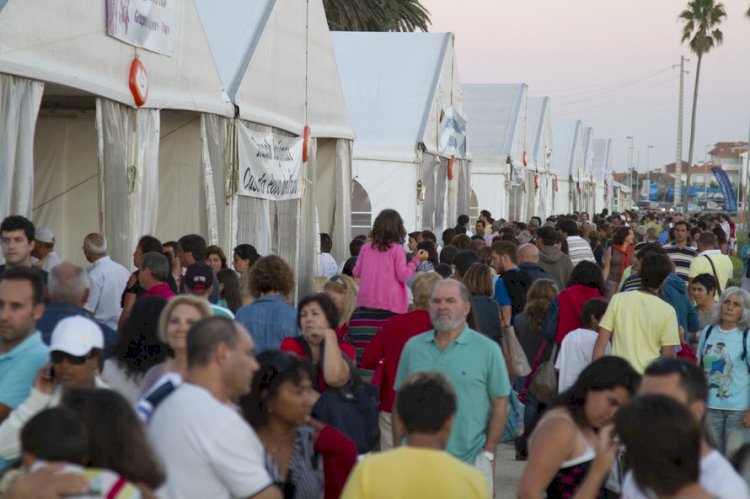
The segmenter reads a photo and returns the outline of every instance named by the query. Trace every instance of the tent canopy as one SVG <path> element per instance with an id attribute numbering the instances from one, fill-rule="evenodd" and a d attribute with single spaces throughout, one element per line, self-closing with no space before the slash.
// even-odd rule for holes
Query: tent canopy
<path id="1" fill-rule="evenodd" d="M 357 137 L 354 146 L 354 158 L 359 159 L 402 161 L 413 162 L 416 158 L 418 144 L 423 144 L 428 152 L 437 153 L 437 130 L 441 112 L 451 106 L 461 115 L 463 105 L 453 49 L 453 35 L 449 33 L 396 33 L 332 32 L 332 38 L 347 104 Z"/>
<path id="2" fill-rule="evenodd" d="M 576 176 L 578 173 L 578 166 L 582 160 L 583 150 L 583 126 L 580 120 L 575 121 L 557 122 L 553 123 L 553 141 L 555 145 L 554 161 L 553 164 L 554 173 L 564 176 Z"/>
<path id="3" fill-rule="evenodd" d="M 86 0 L 55 1 L 51 0 L 8 0 L 4 8 L 0 2 L 0 72 L 60 85 L 54 89 L 62 95 L 75 95 L 81 91 L 110 99 L 132 107 L 135 103 L 129 88 L 129 72 L 131 61 L 137 56 L 145 66 L 149 82 L 149 94 L 144 107 L 189 110 L 232 116 L 233 108 L 223 91 L 195 6 L 192 1 L 174 2 L 174 51 L 170 57 L 127 44 L 106 34 L 106 2 Z"/>
<path id="4" fill-rule="evenodd" d="M 554 150 L 552 138 L 552 129 L 550 113 L 550 101 L 549 97 L 531 97 L 527 99 L 527 129 L 528 137 L 527 144 L 529 144 L 531 159 L 536 166 L 538 171 L 545 171 L 552 164 L 548 162 L 546 155 L 552 155 Z"/>
<path id="5" fill-rule="evenodd" d="M 468 122 L 468 140 L 472 157 L 502 160 L 503 165 L 508 156 L 519 162 L 525 140 L 522 121 L 527 91 L 527 84 L 463 84 L 465 106 Z"/>
<path id="6" fill-rule="evenodd" d="M 611 143 L 611 139 L 594 139 L 593 145 L 594 153 L 593 175 L 595 180 L 602 181 L 612 172 Z"/>
<path id="7" fill-rule="evenodd" d="M 222 82 L 234 104 L 239 107 L 239 118 L 276 127 L 301 136 L 306 123 L 313 137 L 353 139 L 354 135 L 348 115 L 324 10 L 321 0 L 252 0 L 223 0 L 219 6 L 212 0 L 195 0 Z"/>

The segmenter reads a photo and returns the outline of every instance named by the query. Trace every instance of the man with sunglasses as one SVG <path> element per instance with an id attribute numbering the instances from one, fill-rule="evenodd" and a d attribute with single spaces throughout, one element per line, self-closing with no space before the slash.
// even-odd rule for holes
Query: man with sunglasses
<path id="1" fill-rule="evenodd" d="M 30 395 L 21 405 L 16 408 L 0 426 L 0 459 L 13 460 L 20 456 L 20 432 L 25 423 L 32 417 L 46 408 L 58 406 L 64 389 L 72 386 L 108 388 L 98 377 L 101 365 L 104 340 L 100 327 L 93 320 L 80 316 L 73 316 L 60 321 L 52 332 L 49 350 L 50 363 L 40 369 L 34 381 Z"/>

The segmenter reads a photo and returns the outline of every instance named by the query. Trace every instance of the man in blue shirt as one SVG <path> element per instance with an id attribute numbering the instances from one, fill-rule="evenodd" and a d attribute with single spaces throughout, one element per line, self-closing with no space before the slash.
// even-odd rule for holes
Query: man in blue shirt
<path id="1" fill-rule="evenodd" d="M 398 391 L 411 373 L 423 371 L 436 371 L 444 374 L 454 387 L 458 398 L 458 406 L 455 422 L 446 450 L 457 458 L 475 466 L 481 471 L 491 487 L 493 482 L 494 464 L 497 447 L 505 427 L 510 389 L 508 373 L 498 344 L 468 327 L 466 321 L 470 308 L 470 294 L 464 284 L 457 280 L 447 279 L 437 283 L 433 292 L 430 305 L 430 318 L 435 329 L 416 336 L 409 340 L 405 346 L 400 360 L 394 387 Z M 394 443 L 398 444 L 403 436 L 398 433 L 398 425 L 394 425 Z"/>
<path id="2" fill-rule="evenodd" d="M 8 267 L 0 280 L 0 422 L 6 419 L 10 413 L 28 397 L 33 381 L 38 371 L 48 361 L 48 351 L 34 325 L 44 312 L 43 285 L 39 274 L 29 267 Z M 0 468 L 4 463 L 0 459 Z"/>

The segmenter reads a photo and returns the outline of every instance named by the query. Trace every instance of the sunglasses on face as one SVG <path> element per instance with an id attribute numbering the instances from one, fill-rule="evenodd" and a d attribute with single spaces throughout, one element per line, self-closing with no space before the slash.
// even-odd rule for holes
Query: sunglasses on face
<path id="1" fill-rule="evenodd" d="M 90 357 L 90 355 L 78 356 L 72 355 L 65 352 L 59 351 L 54 351 L 50 353 L 51 363 L 56 364 L 62 363 L 65 359 L 70 365 L 83 365 Z"/>

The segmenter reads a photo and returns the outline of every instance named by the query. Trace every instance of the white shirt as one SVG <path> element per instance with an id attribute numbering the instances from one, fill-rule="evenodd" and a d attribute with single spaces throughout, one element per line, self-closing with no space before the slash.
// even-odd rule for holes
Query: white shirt
<path id="1" fill-rule="evenodd" d="M 574 384 L 582 370 L 591 363 L 594 346 L 598 338 L 598 333 L 592 330 L 582 328 L 578 328 L 565 336 L 561 345 L 555 365 L 559 372 L 558 391 L 562 392 L 566 390 Z M 605 351 L 605 355 L 609 355 L 611 351 L 611 346 L 608 342 Z"/>
<path id="2" fill-rule="evenodd" d="M 111 260 L 109 256 L 104 256 L 93 263 L 88 270 L 88 275 L 90 283 L 90 292 L 88 300 L 84 307 L 87 311 L 91 312 L 96 320 L 105 324 L 115 330 L 122 310 L 121 303 L 122 294 L 127 284 L 130 274 L 126 268 Z"/>
<path id="3" fill-rule="evenodd" d="M 44 258 L 40 262 L 40 268 L 47 272 L 51 272 L 52 268 L 61 263 L 62 263 L 62 260 L 58 254 L 54 251 L 52 251 Z"/>
<path id="4" fill-rule="evenodd" d="M 122 395 L 133 407 L 138 401 L 140 390 L 140 383 L 128 377 L 127 372 L 120 366 L 115 358 L 111 358 L 104 361 L 101 377 L 112 389 Z M 138 380 L 139 382 L 142 378 L 142 375 Z"/>
<path id="5" fill-rule="evenodd" d="M 167 481 L 158 492 L 159 497 L 168 499 L 197 498 L 225 499 L 251 497 L 271 485 L 271 480 L 264 466 L 264 453 L 262 445 L 252 429 L 230 405 L 221 403 L 205 388 L 189 383 L 183 383 L 156 407 L 148 427 L 148 434 L 153 447 L 166 467 Z"/>
<path id="6" fill-rule="evenodd" d="M 338 266 L 335 260 L 330 253 L 320 253 L 319 258 L 318 271 L 318 275 L 323 276 L 329 279 L 335 276 L 338 272 Z"/>
<path id="7" fill-rule="evenodd" d="M 750 495 L 747 484 L 718 450 L 713 450 L 701 458 L 699 484 L 711 495 L 719 499 L 749 499 Z M 649 499 L 657 495 L 644 493 L 639 489 L 633 476 L 632 471 L 628 471 L 623 482 L 621 499 Z"/>
<path id="8" fill-rule="evenodd" d="M 568 253 L 574 267 L 579 263 L 585 260 L 596 264 L 596 261 L 589 243 L 579 236 L 569 236 L 566 238 L 568 245 Z"/>

